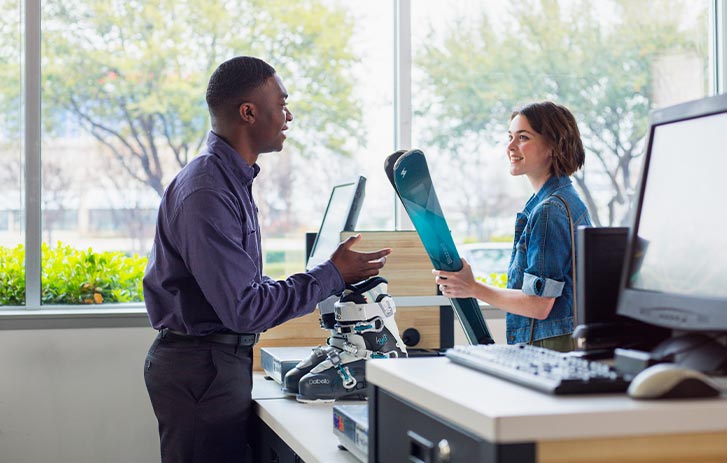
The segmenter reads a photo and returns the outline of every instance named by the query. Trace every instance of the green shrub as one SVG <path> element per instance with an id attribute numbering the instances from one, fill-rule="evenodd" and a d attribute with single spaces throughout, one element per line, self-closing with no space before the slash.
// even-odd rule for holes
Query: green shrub
<path id="1" fill-rule="evenodd" d="M 14 248 L 0 247 L 0 305 L 25 305 L 25 253 L 23 245 L 19 245 Z"/>
<path id="2" fill-rule="evenodd" d="M 489 285 L 500 288 L 506 288 L 507 284 L 507 273 L 491 273 L 484 277 L 477 277 L 477 280 Z"/>
<path id="3" fill-rule="evenodd" d="M 43 242 L 42 249 L 42 281 L 41 300 L 43 304 L 98 304 L 106 302 L 132 302 L 143 301 L 142 279 L 148 258 L 137 255 L 128 256 L 121 252 L 95 252 L 90 248 L 84 251 L 59 243 L 52 249 Z M 25 305 L 25 288 L 24 247 L 20 245 L 12 249 L 0 247 L 0 305 Z"/>

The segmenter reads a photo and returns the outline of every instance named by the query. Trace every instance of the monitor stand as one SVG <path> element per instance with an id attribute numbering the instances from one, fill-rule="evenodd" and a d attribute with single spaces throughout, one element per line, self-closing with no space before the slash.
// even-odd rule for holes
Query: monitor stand
<path id="1" fill-rule="evenodd" d="M 650 366 L 660 363 L 673 363 L 691 369 L 697 370 L 713 376 L 727 376 L 727 346 L 717 341 L 716 337 L 698 333 L 689 333 L 671 337 L 661 342 L 652 349 L 642 350 L 615 348 L 614 366 L 623 376 L 632 377 Z"/>
<path id="2" fill-rule="evenodd" d="M 634 321 L 624 320 L 618 320 L 611 322 L 601 322 L 578 325 L 575 329 L 572 336 L 576 341 L 577 349 L 574 354 L 586 358 L 596 359 L 613 357 L 614 349 L 619 348 L 650 350 L 666 339 L 671 335 L 671 330 L 660 328 Z"/>
<path id="3" fill-rule="evenodd" d="M 693 369 L 709 374 L 720 375 L 727 375 L 727 346 L 717 341 L 716 336 L 700 333 L 688 333 L 669 338 L 657 345 L 651 352 L 651 357 L 657 362 L 667 362 Z"/>

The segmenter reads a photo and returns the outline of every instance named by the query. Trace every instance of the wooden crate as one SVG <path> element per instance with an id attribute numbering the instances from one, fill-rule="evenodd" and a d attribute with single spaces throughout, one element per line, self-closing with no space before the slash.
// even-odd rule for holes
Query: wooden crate
<path id="1" fill-rule="evenodd" d="M 431 273 L 432 265 L 415 231 L 361 231 L 341 233 L 342 240 L 353 234 L 358 233 L 362 234 L 362 240 L 353 248 L 360 251 L 371 251 L 387 247 L 393 250 L 380 274 L 388 280 L 388 291 L 395 301 L 397 296 L 433 296 L 437 294 L 434 279 Z M 323 344 L 330 333 L 320 327 L 318 310 L 312 313 L 284 323 L 261 334 L 260 341 L 254 348 L 254 368 L 260 371 L 260 347 L 313 346 Z M 408 328 L 416 328 L 420 334 L 420 341 L 414 348 L 438 348 L 440 344 L 440 310 L 438 306 L 430 307 L 397 307 L 396 320 L 401 334 Z"/>

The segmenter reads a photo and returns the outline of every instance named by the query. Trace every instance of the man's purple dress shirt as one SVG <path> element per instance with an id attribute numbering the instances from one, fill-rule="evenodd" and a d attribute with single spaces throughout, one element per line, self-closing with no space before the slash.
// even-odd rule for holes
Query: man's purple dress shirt
<path id="1" fill-rule="evenodd" d="M 145 302 L 152 326 L 156 329 L 167 328 L 193 335 L 203 335 L 216 332 L 256 333 L 280 324 L 287 320 L 312 312 L 318 302 L 344 289 L 344 282 L 339 272 L 330 260 L 305 273 L 294 274 L 285 280 L 276 281 L 262 275 L 261 239 L 256 207 L 252 193 L 253 180 L 259 171 L 257 164 L 249 166 L 235 150 L 220 137 L 210 131 L 207 141 L 207 148 L 178 173 L 163 195 L 158 215 L 156 232 L 143 283 Z"/>

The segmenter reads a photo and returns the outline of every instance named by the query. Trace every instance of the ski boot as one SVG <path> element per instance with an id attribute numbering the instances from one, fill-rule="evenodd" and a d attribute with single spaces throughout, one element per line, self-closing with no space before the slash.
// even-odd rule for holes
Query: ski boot
<path id="1" fill-rule="evenodd" d="M 299 380 L 297 400 L 303 402 L 331 402 L 337 399 L 366 399 L 365 361 L 370 358 L 393 358 L 407 355 L 405 344 L 400 337 L 394 316 L 395 306 L 392 298 L 387 293 L 387 280 L 381 277 L 375 277 L 354 285 L 348 286 L 341 298 L 335 305 L 335 335 L 331 339 L 336 340 L 325 353 L 326 357 Z"/>
<path id="2" fill-rule="evenodd" d="M 345 340 L 339 337 L 336 340 L 335 329 L 335 318 L 334 307 L 336 296 L 333 296 L 319 303 L 320 319 L 320 325 L 322 329 L 330 330 L 332 334 L 326 341 L 326 345 L 314 347 L 309 357 L 302 360 L 293 368 L 287 372 L 283 379 L 282 390 L 286 395 L 295 396 L 298 394 L 298 386 L 300 379 L 327 358 L 326 354 L 331 349 L 335 347 L 342 348 L 343 344 Z"/>

